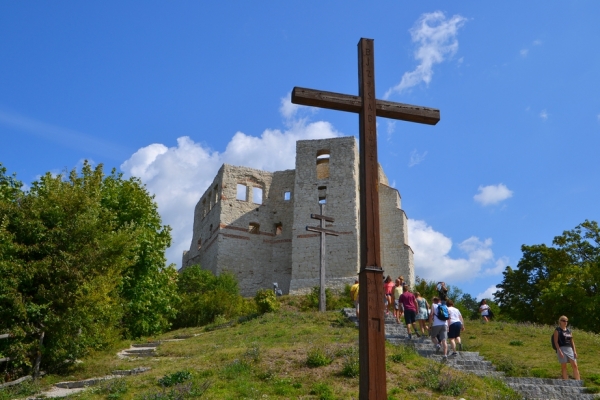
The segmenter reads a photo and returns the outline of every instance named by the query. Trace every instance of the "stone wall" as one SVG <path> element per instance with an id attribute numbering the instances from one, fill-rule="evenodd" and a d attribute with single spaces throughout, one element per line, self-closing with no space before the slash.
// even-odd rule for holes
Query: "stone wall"
<path id="1" fill-rule="evenodd" d="M 352 284 L 359 269 L 359 188 L 358 146 L 354 137 L 298 141 L 296 145 L 296 170 L 269 172 L 224 164 L 196 206 L 194 216 L 194 229 L 190 249 L 183 254 L 182 269 L 195 264 L 216 274 L 229 271 L 237 277 L 243 296 L 253 296 L 258 289 L 271 287 L 276 281 L 284 293 L 306 293 L 319 284 L 320 242 L 318 233 L 307 231 L 305 226 L 319 226 L 320 221 L 309 216 L 320 213 L 320 202 L 324 203 L 324 214 L 334 218 L 334 223 L 327 223 L 324 227 L 338 232 L 339 236 L 326 236 L 326 283 L 328 287 L 342 289 L 347 284 Z M 402 274 L 408 282 L 414 283 L 412 251 L 408 245 L 406 216 L 401 208 L 399 192 L 389 187 L 387 178 L 380 167 L 380 215 L 382 260 L 385 273 L 395 277 Z"/>
<path id="2" fill-rule="evenodd" d="M 320 214 L 319 200 L 324 201 L 324 214 L 335 219 L 334 223 L 327 223 L 326 228 L 337 231 L 340 236 L 326 236 L 326 278 L 328 286 L 334 286 L 335 281 L 339 279 L 337 286 L 353 281 L 358 271 L 359 256 L 358 226 L 359 222 L 358 215 L 359 198 L 358 187 L 358 150 L 354 136 L 345 138 L 298 141 L 296 147 L 296 158 L 295 197 L 292 254 L 292 280 L 290 284 L 290 293 L 304 293 L 312 287 L 319 285 L 320 273 L 320 241 L 318 233 L 306 231 L 306 226 L 319 226 L 320 220 L 311 219 L 310 214 Z"/>

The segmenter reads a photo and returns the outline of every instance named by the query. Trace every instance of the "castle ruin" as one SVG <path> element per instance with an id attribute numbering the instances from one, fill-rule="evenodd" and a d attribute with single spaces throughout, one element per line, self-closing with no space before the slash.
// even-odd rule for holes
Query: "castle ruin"
<path id="1" fill-rule="evenodd" d="M 328 236 L 326 247 L 326 287 L 339 289 L 354 282 L 358 272 L 360 259 L 359 224 L 359 163 L 358 146 L 354 137 L 298 141 L 296 145 L 296 161 L 294 170 L 270 172 L 224 164 L 195 207 L 193 235 L 190 249 L 183 254 L 182 269 L 196 264 L 216 274 L 227 271 L 237 276 L 242 296 L 253 296 L 259 288 L 271 288 L 276 281 L 283 293 L 298 294 L 305 293 L 319 284 L 319 233 L 305 231 L 308 225 L 316 226 L 319 222 L 311 218 L 311 214 L 320 214 L 320 202 L 325 204 L 325 215 L 333 217 L 335 222 L 327 224 L 327 228 L 339 232 L 339 236 Z M 386 176 L 380 167 L 379 180 L 381 258 L 385 275 L 395 278 L 402 274 L 408 283 L 414 284 L 413 250 L 408 246 L 407 217 L 402 209 L 399 192 L 389 186 Z"/>

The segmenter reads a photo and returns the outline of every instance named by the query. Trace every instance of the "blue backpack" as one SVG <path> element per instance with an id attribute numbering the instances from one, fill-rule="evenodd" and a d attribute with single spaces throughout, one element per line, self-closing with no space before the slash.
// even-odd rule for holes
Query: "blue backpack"
<path id="1" fill-rule="evenodd" d="M 448 309 L 446 305 L 440 303 L 439 305 L 438 303 L 437 313 L 436 315 L 439 320 L 444 321 L 448 320 L 449 318 L 449 314 Z"/>

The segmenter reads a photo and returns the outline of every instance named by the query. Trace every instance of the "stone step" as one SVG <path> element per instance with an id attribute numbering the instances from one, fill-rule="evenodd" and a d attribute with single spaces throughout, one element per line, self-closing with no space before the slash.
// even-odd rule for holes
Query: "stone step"
<path id="1" fill-rule="evenodd" d="M 580 380 L 571 380 L 573 379 L 565 380 L 560 379 L 540 378 L 530 378 L 512 377 L 508 377 L 504 380 L 509 384 L 517 384 L 540 385 L 548 385 L 565 386 L 580 387 L 584 387 L 584 382 Z"/>
<path id="2" fill-rule="evenodd" d="M 536 386 L 532 385 L 508 385 L 513 389 L 521 393 L 528 393 L 533 396 L 538 397 L 553 397 L 570 398 L 571 395 L 585 394 L 587 389 L 580 387 L 565 386 L 545 385 Z"/>
<path id="3" fill-rule="evenodd" d="M 129 349 L 125 350 L 126 353 L 131 354 L 138 354 L 155 353 L 157 349 L 153 348 L 132 348 L 134 349 Z"/>
<path id="4" fill-rule="evenodd" d="M 135 343 L 131 345 L 132 347 L 137 348 L 143 348 L 154 347 L 158 347 L 160 344 L 160 342 L 149 342 L 145 343 Z"/>

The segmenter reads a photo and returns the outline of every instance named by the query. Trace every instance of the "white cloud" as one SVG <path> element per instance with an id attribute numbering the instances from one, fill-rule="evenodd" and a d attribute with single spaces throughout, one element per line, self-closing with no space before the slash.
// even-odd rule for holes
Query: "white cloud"
<path id="1" fill-rule="evenodd" d="M 504 184 L 501 183 L 497 185 L 479 186 L 478 190 L 479 192 L 473 197 L 475 201 L 479 203 L 484 206 L 496 204 L 513 196 L 513 192 L 507 188 Z"/>
<path id="2" fill-rule="evenodd" d="M 494 298 L 493 293 L 500 291 L 501 289 L 496 288 L 496 285 L 491 285 L 493 286 L 488 287 L 485 291 L 478 294 L 477 293 L 476 299 L 480 301 L 480 300 L 485 299 L 489 299 L 493 300 Z"/>
<path id="3" fill-rule="evenodd" d="M 529 51 L 528 49 L 522 49 L 521 51 L 520 49 L 520 54 L 522 57 L 526 57 L 528 55 Z"/>
<path id="4" fill-rule="evenodd" d="M 548 119 L 549 115 L 545 109 L 541 111 L 539 115 L 542 120 L 546 121 Z"/>
<path id="5" fill-rule="evenodd" d="M 597 118 L 600 123 L 600 114 L 599 115 L 598 113 Z"/>
<path id="6" fill-rule="evenodd" d="M 494 261 L 491 239 L 482 240 L 473 236 L 458 244 L 458 248 L 465 256 L 461 258 L 454 258 L 449 255 L 452 248 L 452 240 L 440 232 L 436 231 L 424 221 L 408 219 L 408 233 L 410 246 L 414 252 L 414 262 L 416 275 L 427 280 L 433 280 L 437 281 L 444 280 L 454 285 L 458 282 L 471 280 L 482 275 L 489 275 L 488 270 L 483 268 Z"/>
<path id="7" fill-rule="evenodd" d="M 541 45 L 542 45 L 543 42 L 540 40 L 534 40 L 532 44 L 536 46 Z"/>
<path id="8" fill-rule="evenodd" d="M 288 129 L 284 131 L 266 129 L 259 138 L 239 132 L 235 133 L 222 153 L 195 142 L 190 137 L 179 137 L 175 147 L 168 147 L 162 144 L 154 143 L 140 149 L 121 165 L 121 170 L 128 176 L 137 176 L 145 183 L 150 193 L 154 194 L 164 224 L 170 225 L 172 229 L 172 245 L 167 251 L 167 261 L 180 267 L 182 252 L 189 249 L 192 233 L 194 207 L 213 179 L 221 165 L 225 163 L 271 171 L 295 168 L 295 145 L 297 140 L 337 137 L 341 135 L 329 123 L 322 121 L 307 123 L 303 120 L 288 120 Z M 281 111 L 283 116 L 292 115 L 286 109 Z"/>
<path id="9" fill-rule="evenodd" d="M 456 53 L 458 49 L 458 42 L 457 37 L 459 28 L 463 26 L 467 19 L 459 15 L 454 15 L 448 20 L 442 11 L 422 14 L 410 31 L 413 43 L 418 43 L 418 47 L 414 53 L 415 57 L 420 63 L 414 71 L 404 73 L 399 84 L 388 90 L 383 98 L 387 99 L 395 92 L 400 93 L 404 90 L 417 85 L 422 82 L 428 85 L 432 78 L 434 65 L 442 62 Z"/>
<path id="10" fill-rule="evenodd" d="M 504 257 L 501 257 L 495 261 L 495 267 L 485 270 L 485 274 L 488 275 L 499 275 L 503 273 L 504 271 L 509 262 L 509 261 L 508 257 L 502 256 Z"/>
<path id="11" fill-rule="evenodd" d="M 422 162 L 425 158 L 427 154 L 427 151 L 423 152 L 424 153 L 419 154 L 416 149 L 412 150 L 410 156 L 409 167 L 410 167 L 414 166 Z"/>

